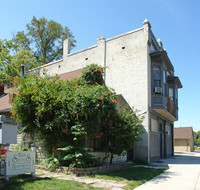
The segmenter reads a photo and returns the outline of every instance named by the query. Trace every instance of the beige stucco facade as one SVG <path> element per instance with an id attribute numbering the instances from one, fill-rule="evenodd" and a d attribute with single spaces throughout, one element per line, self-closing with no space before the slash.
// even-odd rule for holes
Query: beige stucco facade
<path id="1" fill-rule="evenodd" d="M 174 142 L 174 151 L 177 152 L 192 152 L 193 150 L 193 143 L 192 139 L 175 139 Z"/>

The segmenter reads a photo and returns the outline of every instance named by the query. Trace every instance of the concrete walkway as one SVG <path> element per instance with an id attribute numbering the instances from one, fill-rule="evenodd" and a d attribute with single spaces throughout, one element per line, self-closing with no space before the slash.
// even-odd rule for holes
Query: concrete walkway
<path id="1" fill-rule="evenodd" d="M 156 162 L 151 165 L 158 166 L 168 166 L 169 168 L 167 171 L 142 185 L 135 189 L 136 190 L 200 190 L 200 152 L 191 152 L 189 153 L 176 153 L 174 157 L 174 158 L 167 159 L 163 159 L 161 163 Z"/>

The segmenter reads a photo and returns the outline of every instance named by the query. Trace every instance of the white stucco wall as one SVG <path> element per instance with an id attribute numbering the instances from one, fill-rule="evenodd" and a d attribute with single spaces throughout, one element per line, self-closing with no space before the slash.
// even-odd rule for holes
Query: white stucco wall
<path id="1" fill-rule="evenodd" d="M 143 137 L 143 141 L 136 143 L 135 155 L 136 159 L 141 157 L 145 162 L 150 160 L 150 156 L 148 148 L 149 140 L 148 135 L 149 117 L 149 113 L 148 109 L 151 104 L 151 93 L 149 93 L 151 89 L 151 66 L 149 54 L 149 50 L 148 43 L 150 26 L 149 22 L 144 22 L 143 27 L 121 35 L 108 39 L 107 40 L 103 37 L 97 39 L 97 45 L 90 47 L 80 51 L 69 54 L 68 53 L 69 48 L 67 39 L 64 43 L 64 51 L 63 60 L 48 64 L 34 70 L 39 71 L 42 76 L 43 68 L 47 69 L 47 73 L 51 75 L 60 74 L 76 70 L 84 67 L 87 65 L 94 63 L 98 64 L 102 66 L 106 66 L 105 79 L 106 85 L 114 88 L 117 94 L 122 94 L 125 99 L 131 107 L 137 109 L 144 114 L 145 118 L 143 122 L 144 132 L 141 136 Z"/>
<path id="2" fill-rule="evenodd" d="M 108 66 L 106 73 L 106 84 L 111 87 L 115 89 L 117 94 L 122 94 L 123 96 L 130 106 L 140 110 L 140 113 L 144 113 L 145 118 L 143 124 L 144 128 L 143 141 L 136 144 L 135 154 L 136 158 L 141 157 L 145 160 L 147 160 L 148 154 L 148 134 L 147 136 L 148 128 L 148 78 L 147 71 L 148 67 L 147 58 L 147 47 L 148 35 L 145 30 L 146 29 L 142 28 L 137 30 L 119 37 L 108 39 L 106 45 L 106 66 Z M 121 49 L 124 47 L 126 49 Z"/>

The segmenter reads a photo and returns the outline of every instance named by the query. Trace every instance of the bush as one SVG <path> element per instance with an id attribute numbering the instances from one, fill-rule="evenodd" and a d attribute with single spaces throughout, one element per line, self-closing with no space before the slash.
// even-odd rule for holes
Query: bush
<path id="1" fill-rule="evenodd" d="M 84 69 L 81 79 L 69 81 L 61 81 L 57 75 L 53 77 L 46 75 L 43 77 L 38 77 L 35 75 L 29 75 L 25 78 L 17 78 L 13 80 L 13 83 L 17 88 L 15 95 L 14 95 L 12 115 L 16 118 L 18 122 L 22 122 L 24 130 L 32 133 L 36 132 L 40 134 L 40 138 L 44 140 L 47 146 L 47 150 L 54 162 L 55 157 L 59 158 L 62 164 L 70 165 L 72 167 L 82 167 L 95 166 L 100 164 L 100 160 L 96 159 L 86 152 L 87 148 L 81 146 L 81 141 L 88 137 L 101 139 L 102 151 L 106 152 L 111 154 L 111 164 L 113 155 L 116 154 L 120 155 L 123 151 L 133 148 L 135 140 L 139 140 L 138 136 L 142 131 L 140 126 L 143 119 L 139 119 L 134 111 L 128 109 L 119 111 L 116 106 L 117 100 L 115 92 L 107 87 L 103 81 L 103 68 L 93 64 Z M 61 142 L 66 142 L 67 146 L 63 147 Z"/>

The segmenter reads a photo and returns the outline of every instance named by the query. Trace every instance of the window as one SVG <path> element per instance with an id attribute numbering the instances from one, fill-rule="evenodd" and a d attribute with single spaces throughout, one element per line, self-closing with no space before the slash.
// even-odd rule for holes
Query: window
<path id="1" fill-rule="evenodd" d="M 169 96 L 172 102 L 173 101 L 174 103 L 174 88 L 173 87 L 169 87 Z"/>
<path id="2" fill-rule="evenodd" d="M 151 118 L 151 131 L 156 132 L 158 132 L 158 124 L 157 120 Z"/>
<path id="3" fill-rule="evenodd" d="M 157 87 L 161 87 L 161 75 L 160 66 L 153 66 L 153 88 Z"/>
<path id="4" fill-rule="evenodd" d="M 169 135 L 170 135 L 170 125 L 168 124 L 166 124 L 166 134 Z"/>
<path id="5" fill-rule="evenodd" d="M 174 91 L 175 93 L 174 98 L 176 99 L 174 100 L 177 106 L 178 104 L 178 92 L 176 87 Z"/>
<path id="6" fill-rule="evenodd" d="M 163 95 L 166 96 L 166 72 L 163 68 Z"/>

